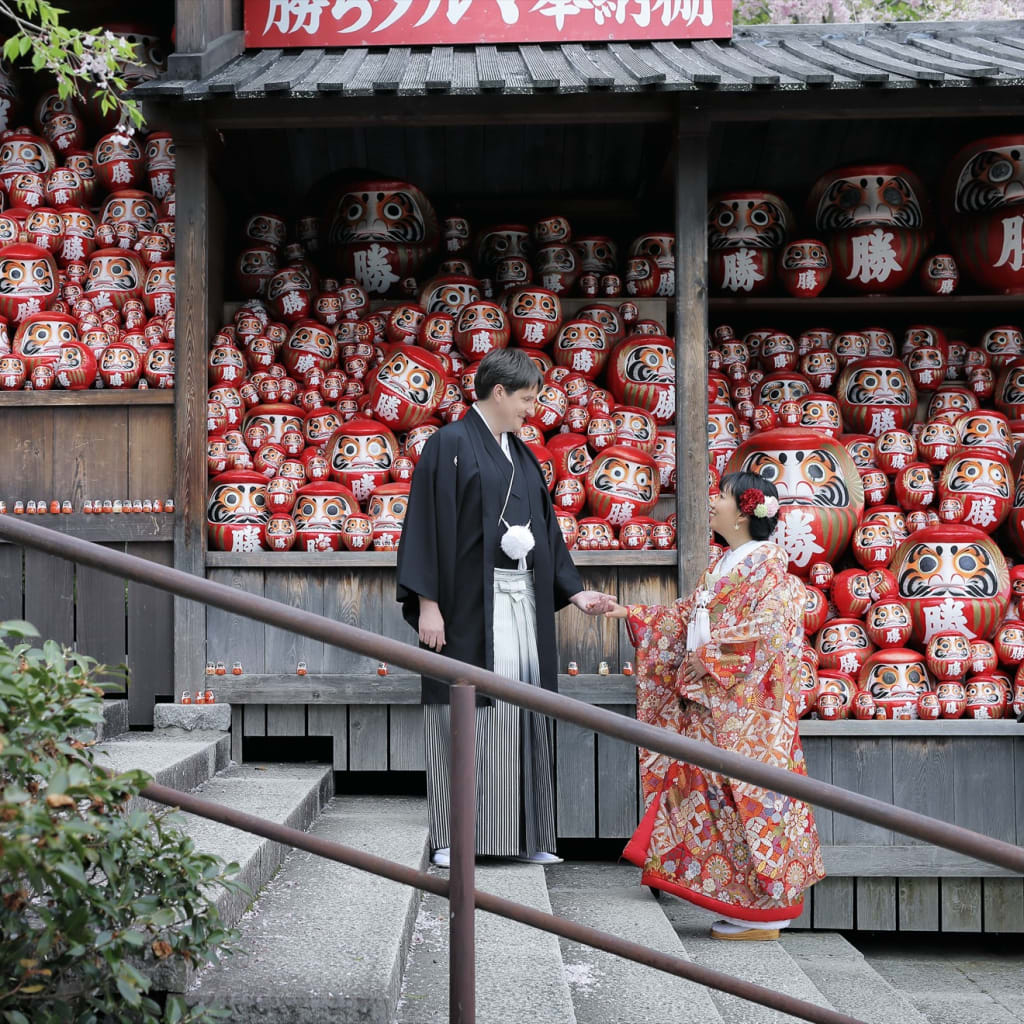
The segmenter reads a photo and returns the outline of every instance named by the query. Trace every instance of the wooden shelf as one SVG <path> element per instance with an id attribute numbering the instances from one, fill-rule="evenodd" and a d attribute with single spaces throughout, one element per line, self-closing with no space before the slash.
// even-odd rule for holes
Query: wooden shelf
<path id="1" fill-rule="evenodd" d="M 881 321 L 886 315 L 927 314 L 931 317 L 947 314 L 1001 313 L 1016 316 L 1024 305 L 1024 295 L 985 295 L 928 296 L 924 295 L 860 296 L 825 296 L 812 299 L 803 299 L 786 296 L 778 297 L 714 297 L 709 300 L 709 314 L 713 317 L 752 314 L 803 314 L 817 316 L 827 316 L 833 314 L 855 314 L 862 318 Z"/>
<path id="2" fill-rule="evenodd" d="M 1024 735 L 1024 725 L 1011 718 L 996 720 L 961 719 L 928 721 L 857 720 L 827 721 L 805 719 L 798 722 L 801 737 L 820 736 L 859 738 L 888 736 L 937 737 L 1000 737 L 1011 738 Z"/>
<path id="3" fill-rule="evenodd" d="M 287 552 L 262 551 L 243 554 L 231 552 L 209 551 L 206 556 L 206 566 L 214 568 L 310 569 L 333 568 L 383 568 L 396 566 L 397 555 L 393 552 L 373 552 L 357 553 L 345 551 L 317 553 L 317 552 L 294 551 Z M 655 550 L 633 551 L 571 551 L 574 563 L 581 566 L 624 566 L 638 568 L 655 565 L 675 566 L 677 562 L 677 550 Z"/>
<path id="4" fill-rule="evenodd" d="M 633 298 L 626 296 L 611 298 L 598 296 L 594 298 L 566 297 L 561 298 L 563 320 L 571 319 L 584 306 L 596 304 L 611 305 L 617 307 L 626 302 L 633 302 L 638 306 L 640 319 L 658 319 L 668 328 L 666 320 L 669 310 L 674 308 L 674 299 L 660 298 Z M 228 324 L 242 304 L 241 300 L 228 300 L 223 303 L 222 310 L 223 323 Z M 375 298 L 369 303 L 372 311 L 406 300 L 398 299 L 383 299 Z"/>
<path id="5" fill-rule="evenodd" d="M 50 514 L 19 517 L 31 523 L 85 540 L 99 542 L 174 541 L 174 514 L 156 513 L 85 514 L 80 512 L 69 514 Z M 14 515 L 9 511 L 12 502 L 8 501 L 8 516 Z"/>
<path id="6" fill-rule="evenodd" d="M 369 675 L 299 675 L 292 673 L 204 676 L 194 685 L 213 690 L 218 703 L 329 704 L 419 704 L 421 691 L 420 676 L 393 669 L 387 676 Z M 603 676 L 594 674 L 571 676 L 562 673 L 559 677 L 559 693 L 592 704 L 629 705 L 635 703 L 635 678 L 618 675 Z"/>
<path id="7" fill-rule="evenodd" d="M 173 389 L 151 389 L 145 390 L 130 389 L 122 390 L 44 391 L 26 391 L 0 392 L 0 407 L 47 407 L 64 406 L 68 407 L 138 405 L 174 405 L 175 393 Z"/>

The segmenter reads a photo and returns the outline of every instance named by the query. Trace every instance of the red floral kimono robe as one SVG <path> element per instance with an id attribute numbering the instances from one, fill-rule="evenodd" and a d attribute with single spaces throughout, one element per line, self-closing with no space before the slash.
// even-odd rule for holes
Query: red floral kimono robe
<path id="1" fill-rule="evenodd" d="M 707 570 L 697 590 L 711 590 L 708 606 L 711 640 L 696 652 L 712 674 L 691 686 L 680 682 L 678 673 L 686 653 L 687 628 L 697 594 L 669 606 L 633 606 L 628 623 L 637 652 L 637 718 L 794 772 L 806 774 L 797 727 L 797 693 L 802 642 L 803 584 L 787 572 L 787 556 L 777 545 L 766 542 L 755 547 L 720 579 Z M 644 870 L 643 884 L 670 892 L 719 915 L 754 922 L 782 921 L 801 915 L 804 890 L 825 876 L 812 811 L 803 802 L 641 749 L 641 773 L 647 812 L 623 856 Z"/>

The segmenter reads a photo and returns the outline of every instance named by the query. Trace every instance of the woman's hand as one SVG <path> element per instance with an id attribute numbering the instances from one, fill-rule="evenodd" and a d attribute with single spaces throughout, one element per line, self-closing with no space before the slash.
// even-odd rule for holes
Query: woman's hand
<path id="1" fill-rule="evenodd" d="M 680 677 L 681 681 L 687 684 L 695 684 L 705 677 L 711 674 L 707 668 L 695 652 L 688 652 L 680 670 Z"/>
<path id="2" fill-rule="evenodd" d="M 418 634 L 420 642 L 439 653 L 445 645 L 445 623 L 438 604 L 433 601 L 420 597 L 420 612 L 418 622 Z"/>
<path id="3" fill-rule="evenodd" d="M 577 593 L 570 598 L 571 603 L 588 615 L 597 615 L 604 614 L 610 608 L 616 605 L 614 596 L 591 590 L 585 590 Z"/>
<path id="4" fill-rule="evenodd" d="M 612 607 L 604 613 L 606 618 L 619 619 L 624 619 L 628 617 L 629 613 L 629 606 L 614 603 Z"/>

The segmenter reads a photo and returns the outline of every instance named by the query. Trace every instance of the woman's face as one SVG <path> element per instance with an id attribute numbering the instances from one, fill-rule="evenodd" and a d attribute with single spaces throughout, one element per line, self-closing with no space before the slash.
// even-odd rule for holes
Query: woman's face
<path id="1" fill-rule="evenodd" d="M 747 519 L 738 509 L 735 497 L 727 491 L 722 491 L 711 499 L 710 512 L 710 526 L 714 532 L 727 539 L 734 535 L 737 524 Z"/>

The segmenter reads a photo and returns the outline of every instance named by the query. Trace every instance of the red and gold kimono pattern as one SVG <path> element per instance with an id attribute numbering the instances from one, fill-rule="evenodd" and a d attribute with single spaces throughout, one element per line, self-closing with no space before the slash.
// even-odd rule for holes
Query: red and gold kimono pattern
<path id="1" fill-rule="evenodd" d="M 628 625 L 637 650 L 637 719 L 802 774 L 807 774 L 797 728 L 797 691 L 802 643 L 803 584 L 787 571 L 787 556 L 779 546 L 765 542 L 754 547 L 732 570 L 719 578 L 707 570 L 696 591 L 711 590 L 708 606 L 711 640 L 696 652 L 712 674 L 694 685 L 680 684 L 678 672 L 686 654 L 687 627 L 697 593 L 670 606 L 631 606 Z M 804 890 L 825 876 L 812 811 L 800 801 L 641 749 L 641 773 L 647 813 L 623 855 L 644 870 L 643 884 L 664 890 L 721 915 L 756 922 L 782 921 L 800 916 Z"/>

